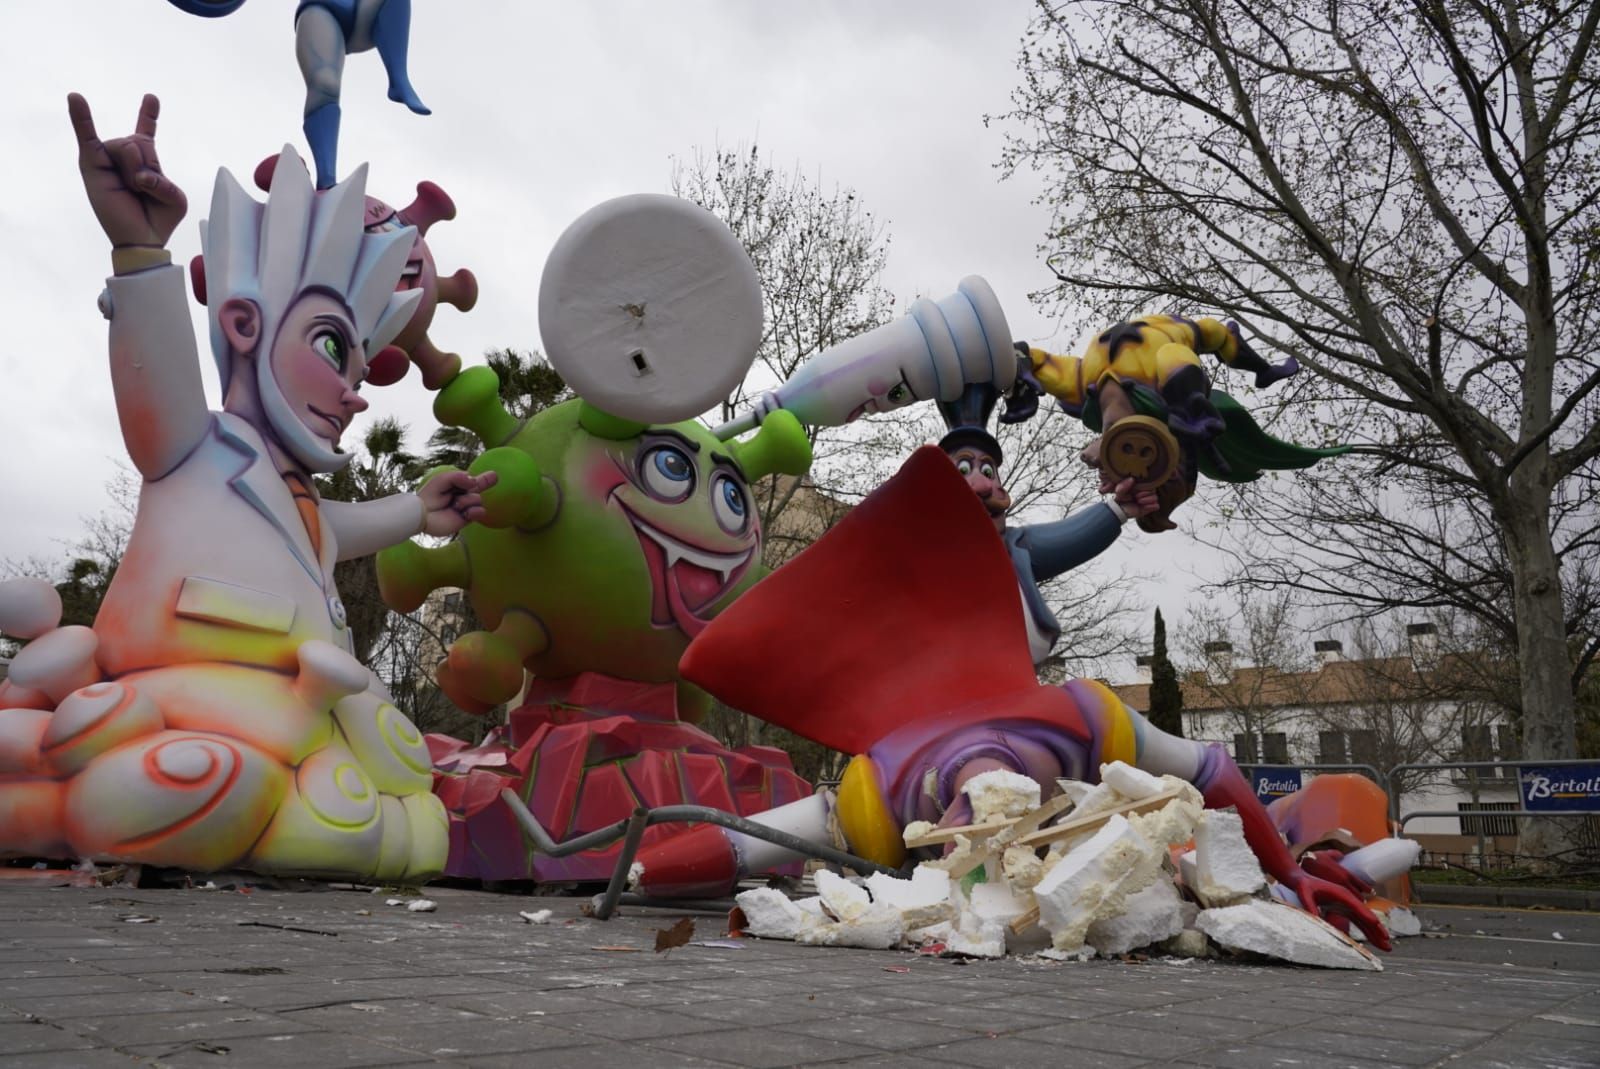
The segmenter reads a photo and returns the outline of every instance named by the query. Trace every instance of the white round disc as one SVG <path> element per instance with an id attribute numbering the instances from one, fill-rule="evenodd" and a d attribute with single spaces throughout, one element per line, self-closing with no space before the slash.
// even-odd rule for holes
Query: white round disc
<path id="1" fill-rule="evenodd" d="M 564 232 L 546 261 L 539 296 L 539 322 L 543 345 L 552 365 L 581 398 L 608 414 L 637 422 L 666 423 L 693 418 L 721 403 L 744 378 L 759 346 L 762 327 L 761 285 L 750 259 L 730 230 L 712 214 L 686 200 L 666 195 L 638 194 L 607 201 L 587 211 Z"/>

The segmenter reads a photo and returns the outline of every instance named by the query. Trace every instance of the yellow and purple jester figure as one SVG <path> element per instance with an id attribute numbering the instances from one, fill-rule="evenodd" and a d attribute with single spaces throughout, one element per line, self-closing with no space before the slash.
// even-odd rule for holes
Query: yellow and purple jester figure
<path id="1" fill-rule="evenodd" d="M 1157 488 L 1161 509 L 1138 519 L 1140 527 L 1152 533 L 1174 529 L 1170 512 L 1194 493 L 1199 473 L 1224 482 L 1253 481 L 1265 470 L 1307 468 L 1322 458 L 1346 452 L 1346 448 L 1316 449 L 1298 446 L 1267 435 L 1234 397 L 1214 388 L 1197 354 L 1213 353 L 1226 365 L 1255 373 L 1255 385 L 1263 388 L 1297 373 L 1300 365 L 1291 357 L 1279 364 L 1269 364 L 1241 336 L 1236 322 L 1168 315 L 1148 315 L 1112 326 L 1096 335 L 1080 356 L 1059 355 L 1019 341 L 1020 379 L 1055 398 L 1063 409 L 1100 434 L 1083 452 L 1084 462 L 1105 472 L 1112 483 L 1131 477 L 1139 489 Z M 1030 413 L 1025 410 L 1005 417 L 1011 422 Z"/>

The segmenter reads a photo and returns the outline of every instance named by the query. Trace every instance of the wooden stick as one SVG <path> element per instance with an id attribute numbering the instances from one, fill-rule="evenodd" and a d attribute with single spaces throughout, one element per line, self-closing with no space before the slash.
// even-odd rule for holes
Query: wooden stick
<path id="1" fill-rule="evenodd" d="M 1020 838 L 1067 809 L 1073 804 L 1070 797 L 1063 793 L 1031 812 L 1016 820 L 1001 841 L 990 840 L 974 848 L 966 859 L 948 868 L 951 879 L 959 880 L 981 865 L 985 864 L 1004 849 L 1017 844 Z"/>
<path id="2" fill-rule="evenodd" d="M 1160 808 L 1180 796 L 1182 792 L 1180 788 L 1170 788 L 1160 793 L 1140 800 L 1124 803 L 1106 810 L 1071 818 L 1059 824 L 1016 839 L 1017 845 L 1036 846 L 1051 843 L 1103 824 L 1114 816 L 1132 813 L 1141 813 Z"/>
<path id="3" fill-rule="evenodd" d="M 906 838 L 905 845 L 911 849 L 953 842 L 957 836 L 977 837 L 990 835 L 1009 828 L 1016 822 L 1013 817 L 983 823 L 957 826 L 937 827 L 920 835 Z"/>
<path id="4" fill-rule="evenodd" d="M 1038 924 L 1040 917 L 1040 908 L 1036 905 L 1012 921 L 1008 926 L 1011 933 L 1019 935 L 1028 929 Z"/>

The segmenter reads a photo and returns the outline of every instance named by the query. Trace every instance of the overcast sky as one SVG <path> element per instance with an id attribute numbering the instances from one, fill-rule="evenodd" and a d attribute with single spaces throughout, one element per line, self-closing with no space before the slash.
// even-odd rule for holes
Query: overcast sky
<path id="1" fill-rule="evenodd" d="M 412 81 L 435 115 L 418 118 L 385 98 L 382 66 L 373 52 L 351 57 L 345 73 L 340 173 L 368 160 L 370 192 L 401 207 L 421 178 L 437 181 L 456 199 L 460 217 L 433 230 L 429 239 L 442 273 L 469 266 L 483 289 L 470 315 L 441 306 L 431 336 L 473 363 L 490 347 L 538 348 L 537 287 L 545 256 L 562 229 L 591 205 L 622 193 L 668 190 L 672 156 L 758 140 L 771 161 L 855 189 L 893 234 L 886 283 L 903 304 L 917 293 L 943 297 L 966 273 L 982 274 L 994 285 L 1015 336 L 1067 351 L 1096 323 L 1055 322 L 1030 305 L 1027 294 L 1051 284 L 1036 248 L 1050 221 L 1031 177 L 1000 181 L 1001 129 L 983 118 L 1007 109 L 1019 44 L 1033 6 L 1023 0 L 916 0 L 823 3 L 416 0 L 411 48 Z M 254 164 L 289 141 L 307 156 L 300 131 L 303 89 L 293 51 L 292 0 L 252 0 L 230 18 L 204 21 L 158 0 L 81 0 L 41 3 L 6 0 L 2 57 L 12 90 L 3 122 L 12 161 L 0 183 L 8 281 L 0 292 L 8 342 L 0 348 L 1 558 L 54 557 L 106 503 L 104 486 L 123 454 L 105 361 L 105 325 L 94 306 L 109 266 L 107 247 L 81 190 L 64 99 L 74 89 L 89 98 L 102 137 L 129 134 L 143 91 L 163 101 L 158 141 L 164 168 L 190 195 L 190 213 L 171 243 L 177 262 L 193 257 L 215 170 L 226 165 L 248 186 Z M 371 416 L 396 415 L 411 424 L 418 444 L 432 425 L 427 394 L 414 374 L 395 388 L 370 391 Z M 1181 571 L 1141 592 L 1176 617 L 1196 580 Z M 1131 530 L 1093 566 L 1120 570 L 1149 539 Z M 1191 557 L 1184 534 L 1162 536 L 1163 556 L 1181 561 Z M 215 373 L 205 359 L 208 388 L 216 398 Z"/>

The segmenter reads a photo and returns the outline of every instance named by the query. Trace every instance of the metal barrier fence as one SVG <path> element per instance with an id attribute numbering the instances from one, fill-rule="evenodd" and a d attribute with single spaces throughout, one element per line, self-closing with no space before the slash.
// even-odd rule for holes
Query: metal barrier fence
<path id="1" fill-rule="evenodd" d="M 1501 777 L 1486 777 L 1481 781 L 1486 785 L 1500 787 L 1509 786 L 1518 790 L 1521 799 L 1521 770 L 1527 768 L 1592 766 L 1597 762 L 1583 759 L 1527 759 L 1512 761 L 1413 762 L 1396 765 L 1389 770 L 1390 778 L 1405 772 L 1441 772 L 1451 770 L 1472 770 L 1487 769 L 1499 771 L 1514 767 L 1519 775 L 1509 781 Z M 1398 798 L 1390 791 L 1390 815 L 1402 834 L 1410 821 L 1421 818 L 1451 818 L 1459 820 L 1465 817 L 1519 818 L 1524 817 L 1600 817 L 1600 806 L 1554 810 L 1530 810 L 1526 808 L 1500 809 L 1489 811 L 1439 810 L 1410 810 L 1402 812 Z"/>

